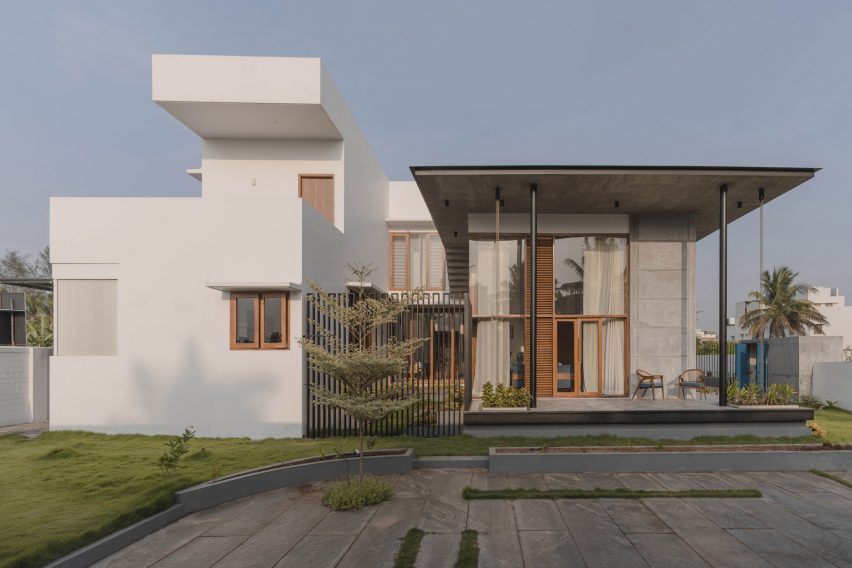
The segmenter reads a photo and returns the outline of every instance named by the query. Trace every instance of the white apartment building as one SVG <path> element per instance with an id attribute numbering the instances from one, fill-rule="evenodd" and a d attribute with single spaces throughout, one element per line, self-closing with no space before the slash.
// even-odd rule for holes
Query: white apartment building
<path id="1" fill-rule="evenodd" d="M 816 291 L 799 294 L 800 298 L 812 301 L 828 322 L 822 329 L 824 336 L 839 336 L 843 338 L 844 351 L 848 353 L 852 348 L 852 306 L 846 305 L 845 296 L 841 295 L 839 288 L 821 287 L 815 287 Z M 737 303 L 735 308 L 736 316 L 734 325 L 728 325 L 728 337 L 734 340 L 749 339 L 748 330 L 741 327 L 739 323 L 741 318 L 748 309 L 756 308 L 755 302 L 742 301 Z"/>

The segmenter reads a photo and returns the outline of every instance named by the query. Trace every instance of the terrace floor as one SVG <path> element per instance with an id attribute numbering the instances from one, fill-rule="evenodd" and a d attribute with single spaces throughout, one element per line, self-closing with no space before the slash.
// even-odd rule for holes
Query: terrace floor
<path id="1" fill-rule="evenodd" d="M 536 411 L 560 412 L 565 411 L 587 411 L 618 412 L 640 410 L 711 410 L 715 409 L 726 410 L 730 407 L 719 407 L 717 395 L 708 395 L 706 400 L 668 398 L 664 399 L 660 398 L 653 400 L 649 394 L 642 398 L 629 399 L 629 397 L 607 398 L 538 398 Z M 475 411 L 481 410 L 481 399 L 473 399 L 470 410 Z"/>
<path id="2" fill-rule="evenodd" d="M 331 512 L 320 504 L 323 484 L 268 492 L 187 516 L 100 562 L 95 567 L 273 567 L 392 566 L 402 538 L 411 527 L 426 531 L 417 560 L 418 567 L 453 566 L 463 529 L 478 530 L 479 565 L 491 567 L 604 566 L 698 567 L 719 566 L 798 566 L 819 567 L 852 566 L 852 489 L 809 473 L 565 474 L 491 474 L 481 470 L 421 470 L 395 477 L 396 496 L 384 503 L 354 512 Z M 635 489 L 758 488 L 763 498 L 739 499 L 550 500 L 465 501 L 460 494 L 465 485 L 485 489 L 513 487 L 566 488 L 625 487 Z M 852 481 L 851 473 L 837 473 Z"/>

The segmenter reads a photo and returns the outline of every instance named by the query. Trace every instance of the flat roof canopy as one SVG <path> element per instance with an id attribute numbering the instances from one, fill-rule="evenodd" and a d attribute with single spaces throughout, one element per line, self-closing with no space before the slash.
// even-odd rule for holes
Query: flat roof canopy
<path id="1" fill-rule="evenodd" d="M 698 240 L 719 229 L 719 185 L 728 184 L 727 215 L 729 223 L 758 208 L 758 188 L 764 187 L 765 204 L 813 177 L 818 168 L 720 167 L 710 166 L 551 166 L 447 166 L 411 167 L 411 171 L 424 199 L 445 247 L 451 291 L 466 291 L 468 278 L 468 213 L 493 213 L 495 209 L 495 188 L 499 187 L 503 206 L 500 213 L 529 213 L 531 183 L 538 184 L 537 207 L 539 213 L 562 214 L 661 214 L 690 213 L 694 215 Z"/>

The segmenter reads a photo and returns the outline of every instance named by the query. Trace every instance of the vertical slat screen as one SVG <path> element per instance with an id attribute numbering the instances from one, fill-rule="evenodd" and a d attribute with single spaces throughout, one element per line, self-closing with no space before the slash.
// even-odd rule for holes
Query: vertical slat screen
<path id="1" fill-rule="evenodd" d="M 553 238 L 539 238 L 537 249 L 537 309 L 538 313 L 537 322 L 537 384 L 536 393 L 538 397 L 553 397 L 554 386 L 553 365 L 554 360 L 553 323 L 554 301 L 553 246 Z M 529 314 L 531 302 L 530 294 L 531 288 L 531 264 L 529 260 L 531 256 L 530 244 L 528 240 L 526 246 L 525 280 L 524 293 L 525 313 Z M 525 342 L 525 353 L 531 353 L 530 336 L 530 318 L 526 317 L 524 326 Z M 529 374 L 527 372 L 526 383 L 529 389 Z M 528 354 L 525 360 L 529 360 Z"/>
<path id="2" fill-rule="evenodd" d="M 429 342 L 412 351 L 408 368 L 400 375 L 388 378 L 377 386 L 382 391 L 395 382 L 401 381 L 406 393 L 417 394 L 417 404 L 409 409 L 372 424 L 368 429 L 368 435 L 409 435 L 427 437 L 439 435 L 456 435 L 461 433 L 463 405 L 455 408 L 450 403 L 450 396 L 458 392 L 464 381 L 465 361 L 463 323 L 466 317 L 467 294 L 442 293 L 426 293 L 422 298 L 412 301 L 397 322 L 383 325 L 375 334 L 374 341 L 383 342 L 394 336 L 398 341 L 413 338 L 426 338 Z M 336 409 L 315 405 L 309 386 L 317 384 L 339 393 L 339 385 L 331 377 L 319 372 L 306 360 L 307 394 L 306 437 L 322 437 L 352 435 L 355 431 L 355 424 L 346 414 Z M 319 328 L 330 330 L 343 340 L 345 331 L 339 323 L 321 315 L 317 305 L 320 300 L 315 294 L 308 294 L 306 303 L 307 321 L 306 336 L 319 338 Z M 351 294 L 332 295 L 335 301 L 353 302 L 356 298 Z"/>

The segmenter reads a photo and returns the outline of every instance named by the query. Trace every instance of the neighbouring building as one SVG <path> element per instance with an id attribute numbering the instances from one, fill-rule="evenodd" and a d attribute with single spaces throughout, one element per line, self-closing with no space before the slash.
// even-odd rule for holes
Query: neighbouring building
<path id="1" fill-rule="evenodd" d="M 468 404 L 478 397 L 485 382 L 529 387 L 536 399 L 623 397 L 629 395 L 636 368 L 666 376 L 666 392 L 676 397 L 675 376 L 695 364 L 695 242 L 758 207 L 759 186 L 770 201 L 813 177 L 814 168 L 773 168 L 660 166 L 412 166 L 413 181 L 389 181 L 320 59 L 160 55 L 153 57 L 153 100 L 201 138 L 201 165 L 186 172 L 200 181 L 200 196 L 189 198 L 53 198 L 50 205 L 50 242 L 55 294 L 55 352 L 51 360 L 51 428 L 120 432 L 173 433 L 190 424 L 209 436 L 300 436 L 307 432 L 309 371 L 297 340 L 307 331 L 309 281 L 334 291 L 347 291 L 346 261 L 374 263 L 371 289 L 393 292 L 422 287 L 436 294 L 435 304 L 417 313 L 431 342 L 410 374 L 433 377 L 445 372 L 467 385 Z M 414 320 L 396 332 L 410 333 Z"/>
<path id="2" fill-rule="evenodd" d="M 822 314 L 828 322 L 822 329 L 824 335 L 842 337 L 843 348 L 846 353 L 852 356 L 852 306 L 846 305 L 845 298 L 840 292 L 839 288 L 816 287 L 815 291 L 798 294 L 800 299 L 810 300 Z M 740 319 L 748 309 L 756 308 L 756 302 L 750 301 L 737 302 L 735 309 L 736 315 L 734 325 L 728 325 L 728 336 L 734 340 L 741 340 L 749 338 L 748 330 L 740 327 Z"/>

